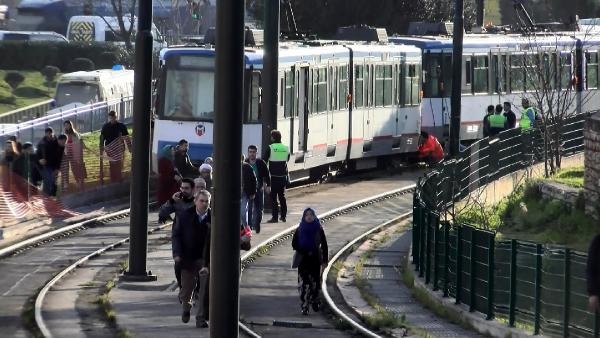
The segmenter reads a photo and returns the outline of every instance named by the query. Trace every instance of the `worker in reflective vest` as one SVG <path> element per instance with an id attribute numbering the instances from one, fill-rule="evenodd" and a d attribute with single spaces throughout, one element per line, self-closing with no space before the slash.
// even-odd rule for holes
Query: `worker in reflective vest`
<path id="1" fill-rule="evenodd" d="M 529 100 L 523 97 L 522 102 L 523 110 L 520 118 L 519 125 L 522 131 L 528 130 L 534 127 L 535 116 L 535 112 L 534 108 L 530 106 Z"/>
<path id="2" fill-rule="evenodd" d="M 269 169 L 271 176 L 271 192 L 270 194 L 272 202 L 272 217 L 267 223 L 274 223 L 278 222 L 279 211 L 281 211 L 279 220 L 286 222 L 287 206 L 285 195 L 285 190 L 289 182 L 287 163 L 290 157 L 289 147 L 281 143 L 281 133 L 274 129 L 271 133 L 271 138 L 272 142 L 267 150 L 267 153 L 265 159 L 268 163 Z M 277 199 L 279 199 L 279 203 L 277 203 Z"/>
<path id="3" fill-rule="evenodd" d="M 502 113 L 503 109 L 502 105 L 497 105 L 495 108 L 495 113 L 487 118 L 489 119 L 490 131 L 490 136 L 493 136 L 498 134 L 506 129 L 507 119 Z"/>

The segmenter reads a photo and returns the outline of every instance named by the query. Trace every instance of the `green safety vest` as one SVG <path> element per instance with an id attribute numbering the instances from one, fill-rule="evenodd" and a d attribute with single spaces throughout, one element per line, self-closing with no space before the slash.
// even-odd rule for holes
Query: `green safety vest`
<path id="1" fill-rule="evenodd" d="M 269 162 L 287 162 L 289 153 L 289 147 L 281 143 L 274 143 L 269 146 L 270 147 L 270 151 Z"/>
<path id="2" fill-rule="evenodd" d="M 519 125 L 522 130 L 527 130 L 531 128 L 532 122 L 529 117 L 527 113 L 529 109 L 533 109 L 531 107 L 524 110 L 523 111 L 520 118 Z"/>
<path id="3" fill-rule="evenodd" d="M 501 114 L 494 114 L 489 117 L 489 123 L 491 128 L 504 128 L 506 123 L 506 117 Z"/>

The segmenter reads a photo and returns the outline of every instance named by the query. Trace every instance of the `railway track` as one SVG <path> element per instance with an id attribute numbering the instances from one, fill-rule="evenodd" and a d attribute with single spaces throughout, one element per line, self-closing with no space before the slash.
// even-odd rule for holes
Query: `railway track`
<path id="1" fill-rule="evenodd" d="M 31 295 L 38 294 L 37 308 L 35 318 L 40 328 L 44 328 L 42 312 L 44 289 L 49 290 L 52 286 L 46 282 L 53 280 L 57 281 L 79 266 L 86 260 L 97 256 L 103 251 L 120 244 L 116 242 L 125 243 L 129 230 L 128 210 L 119 212 L 83 222 L 40 236 L 28 240 L 6 248 L 0 251 L 0 269 L 4 272 L 0 278 L 0 336 L 21 337 L 30 336 L 20 317 L 28 303 Z M 148 227 L 160 234 L 161 227 L 151 221 Z M 361 180 L 357 179 L 353 182 L 338 184 L 344 186 L 349 186 Z M 310 195 L 311 192 L 299 191 L 299 196 Z M 248 256 L 244 264 L 258 258 Z M 151 214 L 148 219 L 155 220 L 156 216 Z M 47 331 L 41 330 L 47 336 L 52 336 Z M 267 231 L 262 231 L 267 235 L 272 235 Z M 57 271 L 61 271 L 60 276 L 56 275 Z M 380 186 L 374 191 L 382 190 Z"/>

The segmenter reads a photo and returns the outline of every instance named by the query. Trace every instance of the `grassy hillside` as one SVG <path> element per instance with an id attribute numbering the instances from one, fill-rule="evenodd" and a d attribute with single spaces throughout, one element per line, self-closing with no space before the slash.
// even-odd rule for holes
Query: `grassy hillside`
<path id="1" fill-rule="evenodd" d="M 49 89 L 46 85 L 45 77 L 38 71 L 19 71 L 26 78 L 13 93 L 11 88 L 4 80 L 7 71 L 3 70 L 0 70 L 0 115 L 9 111 L 17 109 L 46 100 L 54 96 L 56 82 L 49 83 Z M 56 76 L 56 80 L 59 76 L 59 75 Z"/>

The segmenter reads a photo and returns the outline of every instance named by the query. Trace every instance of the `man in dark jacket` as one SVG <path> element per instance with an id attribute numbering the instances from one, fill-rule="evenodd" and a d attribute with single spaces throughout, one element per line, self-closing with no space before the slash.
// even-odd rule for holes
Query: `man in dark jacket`
<path id="1" fill-rule="evenodd" d="M 210 201 L 210 193 L 206 191 L 201 191 L 195 196 L 194 203 L 195 205 L 177 214 L 176 223 L 173 229 L 172 240 L 172 251 L 175 264 L 180 264 L 182 273 L 181 277 L 182 287 L 179 293 L 179 298 L 183 305 L 182 320 L 186 324 L 190 318 L 190 314 L 193 304 L 193 293 L 197 282 L 196 278 L 199 274 L 205 277 L 208 273 L 209 257 L 208 250 L 210 250 L 208 236 L 210 236 L 211 212 L 209 207 Z M 203 302 L 196 315 L 196 326 L 200 328 L 208 326 L 207 322 L 208 318 L 208 283 L 206 283 L 203 294 Z"/>
<path id="2" fill-rule="evenodd" d="M 187 140 L 183 139 L 178 142 L 175 153 L 174 158 L 174 162 L 175 166 L 184 178 L 189 178 L 194 179 L 200 175 L 198 168 L 193 165 L 188 154 L 189 144 Z"/>
<path id="3" fill-rule="evenodd" d="M 113 110 L 108 113 L 108 122 L 104 124 L 101 130 L 99 148 L 101 155 L 105 150 L 108 157 L 110 158 L 109 163 L 110 179 L 112 183 L 122 181 L 123 162 L 125 151 L 125 145 L 131 153 L 131 140 L 128 133 L 127 127 L 122 123 L 117 120 L 117 113 Z"/>
<path id="4" fill-rule="evenodd" d="M 240 212 L 241 224 L 243 227 L 248 226 L 248 204 L 252 203 L 256 193 L 257 187 L 257 180 L 252 168 L 249 164 L 244 162 L 244 154 L 241 158 L 242 168 L 242 190 L 240 208 Z"/>
<path id="5" fill-rule="evenodd" d="M 270 172 L 264 160 L 257 158 L 258 148 L 254 145 L 250 145 L 248 148 L 248 156 L 246 161 L 252 168 L 257 180 L 257 190 L 254 199 L 248 204 L 248 217 L 250 226 L 258 233 L 260 233 L 260 225 L 262 221 L 264 202 L 264 192 L 270 193 Z"/>
<path id="6" fill-rule="evenodd" d="M 590 311 L 594 312 L 598 311 L 600 307 L 600 303 L 599 299 L 600 295 L 600 235 L 596 235 L 589 246 L 586 273 L 588 301 Z"/>
<path id="7" fill-rule="evenodd" d="M 507 129 L 511 129 L 516 128 L 516 114 L 512 111 L 510 102 L 505 102 L 503 103 L 503 107 L 504 113 L 502 114 L 506 117 L 507 121 Z"/>
<path id="8" fill-rule="evenodd" d="M 37 152 L 38 163 L 41 165 L 41 172 L 43 179 L 43 192 L 49 196 L 56 196 L 57 192 L 56 180 L 60 167 L 64 153 L 64 148 L 67 140 L 66 136 L 61 134 L 58 138 L 55 137 L 52 128 L 48 127 L 45 131 L 45 137 L 38 143 Z"/>

